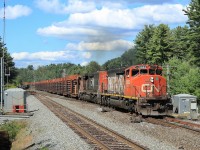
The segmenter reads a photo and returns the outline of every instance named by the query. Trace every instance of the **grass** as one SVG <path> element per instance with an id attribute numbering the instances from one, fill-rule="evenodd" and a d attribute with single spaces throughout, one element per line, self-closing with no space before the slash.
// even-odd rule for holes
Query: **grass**
<path id="1" fill-rule="evenodd" d="M 46 147 L 43 147 L 38 150 L 50 150 Z"/>
<path id="2" fill-rule="evenodd" d="M 17 135 L 20 131 L 21 130 L 27 126 L 27 123 L 24 121 L 10 121 L 12 122 L 8 122 L 0 126 L 0 130 L 7 131 L 9 135 L 9 139 L 10 141 L 14 141 Z"/>

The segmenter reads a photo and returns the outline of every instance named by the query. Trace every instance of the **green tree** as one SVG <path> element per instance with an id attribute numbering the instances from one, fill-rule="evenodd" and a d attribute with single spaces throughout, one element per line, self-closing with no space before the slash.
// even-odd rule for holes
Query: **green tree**
<path id="1" fill-rule="evenodd" d="M 187 26 L 181 27 L 179 26 L 175 28 L 176 29 L 171 30 L 171 40 L 170 42 L 172 50 L 172 56 L 177 58 L 180 59 L 189 59 L 190 55 L 189 51 L 188 50 L 188 49 L 190 45 L 190 44 L 187 34 L 188 36 L 189 28 Z"/>
<path id="2" fill-rule="evenodd" d="M 28 65 L 27 68 L 29 70 L 34 70 L 34 69 L 33 65 Z"/>
<path id="3" fill-rule="evenodd" d="M 109 60 L 102 65 L 102 68 L 105 70 L 113 69 L 117 68 L 130 66 L 134 64 L 135 64 L 139 63 L 137 62 L 136 49 L 134 48 L 132 48 L 124 52 L 121 56 L 121 57 L 116 58 Z"/>
<path id="4" fill-rule="evenodd" d="M 13 59 L 8 52 L 7 47 L 5 47 L 5 43 L 4 45 L 2 41 L 1 40 L 1 36 L 0 39 L 0 57 L 1 57 L 3 56 L 3 52 L 4 54 L 4 69 L 7 71 L 3 73 L 9 74 L 10 73 L 9 80 L 10 81 L 12 81 L 17 76 L 17 72 L 15 66 L 15 62 L 14 64 Z M 5 80 L 6 82 L 6 77 Z M 10 72 L 9 71 L 10 69 Z"/>
<path id="5" fill-rule="evenodd" d="M 154 33 L 155 27 L 152 25 L 145 25 L 143 30 L 137 35 L 135 41 L 134 40 L 135 46 L 135 48 L 138 62 L 141 63 L 148 63 L 151 58 L 150 58 L 148 53 L 149 49 L 149 43 Z"/>
<path id="6" fill-rule="evenodd" d="M 136 49 L 134 48 L 132 48 L 128 50 L 123 53 L 121 57 L 121 62 L 122 66 L 130 66 L 136 64 L 138 64 L 139 63 L 137 59 Z"/>
<path id="7" fill-rule="evenodd" d="M 176 59 L 178 58 L 173 58 L 167 63 L 171 66 L 173 66 L 173 67 L 170 72 L 171 72 L 170 77 L 170 85 L 171 89 L 170 90 L 172 95 L 175 94 L 185 93 L 188 94 L 196 95 L 200 101 L 200 79 L 199 81 L 200 73 L 200 69 L 195 66 L 196 65 L 191 65 L 188 61 L 184 60 Z"/>
<path id="8" fill-rule="evenodd" d="M 102 68 L 101 67 L 97 62 L 93 61 L 91 61 L 86 67 L 87 73 L 93 73 L 98 71 Z"/>
<path id="9" fill-rule="evenodd" d="M 170 40 L 171 35 L 170 32 L 170 28 L 167 26 L 169 25 L 161 24 L 155 28 L 154 31 L 153 35 L 149 42 L 147 54 L 149 58 L 148 61 L 148 63 L 153 64 L 158 64 L 162 65 L 164 62 L 168 61 L 171 56 L 172 58 L 172 54 Z"/>
<path id="10" fill-rule="evenodd" d="M 188 37 L 190 41 L 190 45 L 189 49 L 192 53 L 194 57 L 195 58 L 191 61 L 194 63 L 198 66 L 200 67 L 200 0 L 191 0 L 191 1 L 188 7 L 184 11 L 188 17 L 187 25 L 188 23 L 190 27 L 190 33 L 189 31 Z"/>
<path id="11" fill-rule="evenodd" d="M 116 68 L 120 68 L 122 65 L 122 61 L 120 57 L 119 57 L 117 58 L 116 58 L 109 60 L 105 63 L 102 65 L 102 67 L 104 70 L 108 70 Z"/>

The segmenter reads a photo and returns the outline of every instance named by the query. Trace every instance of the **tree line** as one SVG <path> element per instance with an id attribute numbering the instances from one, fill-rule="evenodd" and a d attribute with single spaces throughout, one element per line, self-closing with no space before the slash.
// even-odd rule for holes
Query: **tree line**
<path id="1" fill-rule="evenodd" d="M 191 1 L 187 8 L 183 10 L 188 17 L 188 20 L 184 26 L 179 26 L 175 28 L 171 29 L 167 24 L 152 25 L 145 25 L 143 29 L 141 30 L 133 41 L 134 45 L 131 49 L 125 51 L 120 57 L 109 60 L 102 65 L 99 65 L 96 61 L 91 61 L 87 66 L 83 66 L 70 63 L 56 64 L 52 64 L 45 66 L 40 66 L 35 70 L 31 64 L 26 68 L 12 69 L 19 74 L 16 77 L 16 73 L 13 74 L 13 78 L 16 83 L 29 82 L 44 80 L 49 79 L 62 77 L 66 75 L 75 74 L 87 74 L 101 70 L 107 70 L 115 68 L 126 67 L 137 64 L 155 64 L 162 65 L 164 69 L 164 74 L 166 77 L 166 70 L 165 66 L 170 64 L 170 88 L 171 94 L 185 93 L 197 95 L 200 100 L 200 0 L 191 0 Z M 9 58 L 12 63 L 11 56 Z"/>

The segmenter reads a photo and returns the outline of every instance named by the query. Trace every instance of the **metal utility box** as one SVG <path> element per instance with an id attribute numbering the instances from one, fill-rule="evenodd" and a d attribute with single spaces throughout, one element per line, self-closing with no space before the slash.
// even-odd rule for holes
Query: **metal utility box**
<path id="1" fill-rule="evenodd" d="M 4 91 L 4 109 L 3 107 L 4 112 L 15 112 L 22 113 L 26 112 L 27 108 L 26 99 L 26 95 L 27 95 L 26 91 L 20 88 L 11 88 L 13 89 L 8 89 Z"/>
<path id="2" fill-rule="evenodd" d="M 192 119 L 196 119 L 197 117 L 198 112 L 197 101 L 197 97 L 192 95 L 186 94 L 180 94 L 172 96 L 173 109 L 173 113 L 180 114 L 189 114 L 189 117 Z"/>

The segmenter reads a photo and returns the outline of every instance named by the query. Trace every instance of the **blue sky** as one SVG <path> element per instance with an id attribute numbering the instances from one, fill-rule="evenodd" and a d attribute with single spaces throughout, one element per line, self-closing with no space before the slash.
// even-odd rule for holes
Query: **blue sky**
<path id="1" fill-rule="evenodd" d="M 85 65 L 93 60 L 101 64 L 110 59 L 118 57 L 128 49 L 134 46 L 133 41 L 138 32 L 142 30 L 145 24 L 153 24 L 157 25 L 161 23 L 167 24 L 172 28 L 185 25 L 187 18 L 182 10 L 190 3 L 190 0 L 108 0 L 6 0 L 6 29 L 5 42 L 9 52 L 14 59 L 16 67 L 26 67 L 33 64 L 35 68 L 42 65 L 47 65 L 53 63 L 71 63 Z M 2 38 L 3 32 L 3 0 L 0 1 L 0 8 L 1 28 L 0 35 Z"/>

